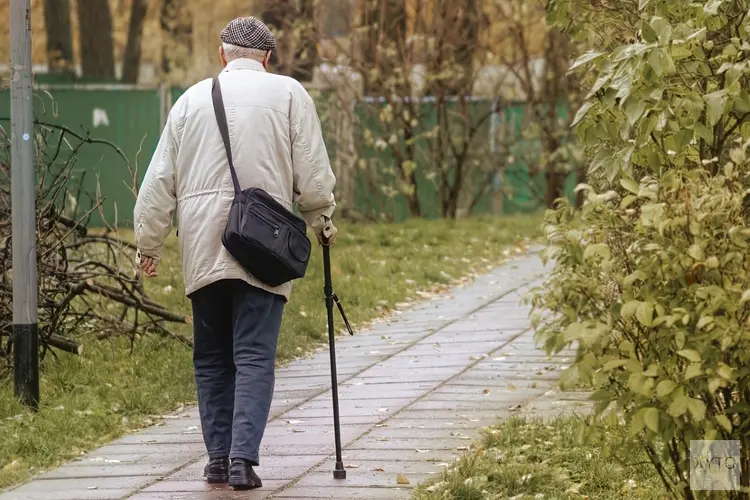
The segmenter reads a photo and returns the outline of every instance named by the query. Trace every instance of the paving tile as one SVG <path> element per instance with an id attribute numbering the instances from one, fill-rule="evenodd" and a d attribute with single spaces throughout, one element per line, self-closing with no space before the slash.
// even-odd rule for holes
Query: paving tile
<path id="1" fill-rule="evenodd" d="M 0 499 L 6 500 L 118 500 L 123 498 L 133 492 L 133 488 L 125 488 L 101 490 L 95 490 L 70 488 L 64 490 L 21 492 L 18 490 L 12 490 L 4 494 L 0 494 Z"/>
<path id="2" fill-rule="evenodd" d="M 386 472 L 362 471 L 361 469 L 347 470 L 347 476 L 345 483 L 347 487 L 391 487 L 412 488 L 422 481 L 430 478 L 430 474 L 410 473 L 408 474 L 404 471 L 398 472 L 394 471 Z M 340 486 L 342 481 L 333 478 L 332 473 L 324 472 L 314 472 L 306 476 L 296 483 L 296 487 L 329 487 L 334 488 Z M 409 485 L 399 485 L 397 478 L 399 474 L 403 474 L 409 481 Z"/>
<path id="3" fill-rule="evenodd" d="M 232 488 L 225 485 L 217 485 L 209 484 L 202 480 L 188 481 L 176 481 L 171 480 L 160 482 L 142 490 L 143 493 L 162 492 L 215 492 L 217 491 L 232 492 Z M 270 490 L 274 490 L 284 485 L 285 481 L 265 480 L 262 479 L 264 488 Z"/>
<path id="4" fill-rule="evenodd" d="M 409 450 L 371 449 L 344 450 L 342 456 L 345 464 L 350 463 L 358 464 L 363 461 L 400 462 L 440 463 L 449 462 L 463 454 L 463 450 L 434 450 L 430 448 L 415 449 Z"/>
<path id="5" fill-rule="evenodd" d="M 153 476 L 162 476 L 180 467 L 183 461 L 181 458 L 170 457 L 170 459 L 160 463 L 144 464 L 117 464 L 116 466 L 108 465 L 77 465 L 77 462 L 57 468 L 39 476 L 39 480 L 62 479 L 88 479 L 108 477 Z"/>
<path id="6" fill-rule="evenodd" d="M 250 491 L 234 491 L 222 489 L 218 489 L 213 491 L 197 492 L 160 492 L 138 493 L 128 498 L 128 500 L 259 500 L 269 498 L 274 489 L 265 487 L 261 489 Z"/>
<path id="7" fill-rule="evenodd" d="M 387 450 L 391 451 L 404 450 L 456 450 L 460 451 L 468 446 L 472 442 L 462 439 L 453 437 L 440 439 L 415 437 L 407 438 L 382 439 L 377 437 L 366 437 L 355 442 L 346 447 L 349 450 Z"/>
<path id="8" fill-rule="evenodd" d="M 388 420 L 386 428 L 392 428 L 411 429 L 415 428 L 428 429 L 479 429 L 493 423 L 503 416 L 503 411 L 498 409 L 498 413 L 493 413 L 492 418 L 482 419 L 450 418 L 432 418 L 428 416 L 420 418 L 414 418 L 414 413 L 405 413 L 400 415 L 396 418 Z"/>
<path id="9" fill-rule="evenodd" d="M 298 500 L 313 499 L 346 499 L 387 500 L 396 500 L 409 498 L 410 494 L 410 489 L 406 488 L 364 488 L 339 486 L 329 487 L 318 487 L 296 486 L 275 494 L 274 493 L 273 498 L 290 498 Z"/>
<path id="10" fill-rule="evenodd" d="M 155 480 L 154 476 L 145 476 L 103 477 L 98 477 L 85 479 L 71 478 L 49 479 L 33 481 L 21 486 L 13 491 L 18 494 L 42 492 L 51 492 L 71 490 L 113 490 L 127 488 L 139 488 L 149 484 Z"/>

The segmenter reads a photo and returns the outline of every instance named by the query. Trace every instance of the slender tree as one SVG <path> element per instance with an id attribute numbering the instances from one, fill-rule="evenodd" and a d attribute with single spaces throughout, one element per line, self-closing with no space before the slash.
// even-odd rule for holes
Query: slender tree
<path id="1" fill-rule="evenodd" d="M 108 0 L 88 0 L 84 1 L 78 0 L 77 9 L 79 24 L 79 34 L 82 70 L 84 78 L 106 79 L 115 80 L 115 67 L 112 17 Z"/>
<path id="2" fill-rule="evenodd" d="M 187 3 L 181 0 L 162 0 L 160 15 L 160 25 L 164 39 L 162 49 L 162 70 L 164 74 L 168 74 L 174 69 L 187 66 L 187 60 L 192 52 L 192 14 Z"/>
<path id="3" fill-rule="evenodd" d="M 291 75 L 292 63 L 287 54 L 290 38 L 294 30 L 295 7 L 293 0 L 267 0 L 261 18 L 264 23 L 275 33 L 277 40 L 277 49 L 272 52 L 270 63 L 272 70 L 278 74 Z"/>
<path id="4" fill-rule="evenodd" d="M 47 48 L 48 69 L 49 73 L 60 74 L 74 74 L 74 59 L 72 38 L 69 0 L 44 0 L 44 17 L 47 40 L 46 50 Z"/>
<path id="5" fill-rule="evenodd" d="M 124 56 L 122 81 L 126 83 L 137 83 L 139 77 L 139 73 L 141 60 L 141 51 L 143 30 L 148 6 L 148 0 L 133 0 L 129 25 L 127 43 Z"/>
<path id="6" fill-rule="evenodd" d="M 362 11 L 361 25 L 365 30 L 365 34 L 360 51 L 362 59 L 362 68 L 371 68 L 365 75 L 365 92 L 372 94 L 381 94 L 386 90 L 383 75 L 387 70 L 388 61 L 386 56 L 388 52 L 399 51 L 403 48 L 406 41 L 407 31 L 407 13 L 405 0 L 367 0 Z"/>
<path id="7" fill-rule="evenodd" d="M 297 19 L 299 39 L 297 42 L 294 59 L 290 74 L 294 78 L 300 81 L 312 81 L 314 70 L 318 62 L 317 42 L 318 44 L 318 32 L 315 17 L 315 4 L 314 0 L 300 0 L 299 10 L 298 15 L 294 17 Z"/>

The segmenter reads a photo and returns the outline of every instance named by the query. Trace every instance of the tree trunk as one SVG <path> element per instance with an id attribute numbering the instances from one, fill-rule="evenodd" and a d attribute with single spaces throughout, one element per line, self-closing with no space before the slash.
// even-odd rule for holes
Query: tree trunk
<path id="1" fill-rule="evenodd" d="M 108 0 L 88 0 L 84 1 L 78 0 L 77 7 L 79 26 L 79 35 L 82 71 L 84 78 L 89 78 L 105 80 L 115 80 L 114 44 L 113 39 L 113 26 L 110 8 Z"/>
<path id="2" fill-rule="evenodd" d="M 479 0 L 464 0 L 464 5 L 460 9 L 456 17 L 457 33 L 457 38 L 455 42 L 455 62 L 460 71 L 456 81 L 453 85 L 453 94 L 468 95 L 473 92 L 474 70 L 474 57 L 476 53 L 476 49 L 479 45 L 479 36 L 481 17 L 482 12 Z"/>
<path id="3" fill-rule="evenodd" d="M 388 46 L 393 44 L 396 48 L 404 45 L 407 27 L 407 16 L 405 0 L 369 0 L 368 4 L 363 10 L 362 22 L 361 26 L 367 29 L 367 35 L 364 40 L 361 50 L 362 60 L 362 68 L 366 71 L 374 70 L 374 78 L 365 78 L 365 93 L 383 95 L 386 89 L 383 75 L 393 72 L 390 62 L 384 59 L 384 55 Z"/>
<path id="4" fill-rule="evenodd" d="M 46 44 L 49 74 L 75 74 L 71 25 L 69 0 L 45 0 L 44 7 L 44 17 L 47 40 Z"/>
<path id="5" fill-rule="evenodd" d="M 586 183 L 587 173 L 587 169 L 586 164 L 582 162 L 576 169 L 576 184 Z M 585 196 L 584 191 L 580 190 L 576 193 L 575 202 L 575 208 L 581 208 L 585 200 Z"/>
<path id="6" fill-rule="evenodd" d="M 262 13 L 261 19 L 275 33 L 277 44 L 277 48 L 272 53 L 269 63 L 274 73 L 290 76 L 292 72 L 292 67 L 295 61 L 289 61 L 288 47 L 289 43 L 289 36 L 294 29 L 295 9 L 291 0 L 266 0 L 266 6 Z"/>
<path id="7" fill-rule="evenodd" d="M 141 46 L 144 23 L 148 6 L 148 0 L 133 0 L 126 47 L 124 55 L 122 81 L 126 83 L 130 83 L 134 84 L 138 82 L 141 59 Z"/>
<path id="8" fill-rule="evenodd" d="M 165 41 L 162 48 L 162 73 L 168 74 L 181 65 L 187 66 L 192 49 L 192 15 L 188 7 L 180 0 L 163 0 L 160 15 L 160 25 Z"/>
<path id="9" fill-rule="evenodd" d="M 297 47 L 295 51 L 294 62 L 291 73 L 291 77 L 301 81 L 312 81 L 315 68 L 318 62 L 318 55 L 317 51 L 318 35 L 315 18 L 315 4 L 314 0 L 301 0 L 299 12 L 295 17 L 298 21 L 299 39 Z"/>
<path id="10" fill-rule="evenodd" d="M 554 166 L 549 166 L 545 172 L 546 187 L 545 192 L 545 204 L 547 208 L 554 208 L 556 201 L 564 196 L 564 184 L 566 176 L 564 172 L 556 171 Z"/>
<path id="11" fill-rule="evenodd" d="M 416 189 L 415 189 L 413 193 L 407 193 L 407 199 L 411 217 L 416 218 L 421 218 L 421 209 L 418 196 Z M 410 177 L 411 184 L 416 188 L 416 174 L 412 174 Z"/>
<path id="12" fill-rule="evenodd" d="M 544 84 L 544 102 L 546 106 L 546 119 L 543 127 L 544 131 L 545 157 L 550 158 L 555 156 L 562 145 L 560 138 L 562 132 L 558 117 L 557 105 L 567 98 L 567 74 L 568 62 L 566 58 L 568 52 L 566 35 L 553 27 L 548 32 L 545 48 L 546 68 Z M 545 203 L 548 208 L 553 208 L 556 200 L 564 196 L 564 183 L 568 173 L 561 169 L 558 161 L 552 160 L 547 164 L 545 174 L 546 183 L 545 198 Z"/>

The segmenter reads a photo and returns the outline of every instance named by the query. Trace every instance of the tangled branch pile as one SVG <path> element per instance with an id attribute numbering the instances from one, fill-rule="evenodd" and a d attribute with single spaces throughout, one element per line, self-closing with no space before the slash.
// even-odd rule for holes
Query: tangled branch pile
<path id="1" fill-rule="evenodd" d="M 102 199 L 85 192 L 83 178 L 74 178 L 74 172 L 79 150 L 88 144 L 99 143 L 112 147 L 129 167 L 129 163 L 116 146 L 56 125 L 39 124 L 37 128 L 37 209 L 38 297 L 41 358 L 54 349 L 76 354 L 81 352 L 80 338 L 89 334 L 101 339 L 125 334 L 133 342 L 138 334 L 155 333 L 170 337 L 189 345 L 189 340 L 168 331 L 166 322 L 186 323 L 190 318 L 171 312 L 147 297 L 135 271 L 133 245 L 118 236 L 114 226 L 95 232 L 86 228 L 93 214 L 101 214 Z M 12 253 L 10 175 L 10 142 L 8 134 L 0 127 L 0 377 L 10 369 L 12 357 Z"/>

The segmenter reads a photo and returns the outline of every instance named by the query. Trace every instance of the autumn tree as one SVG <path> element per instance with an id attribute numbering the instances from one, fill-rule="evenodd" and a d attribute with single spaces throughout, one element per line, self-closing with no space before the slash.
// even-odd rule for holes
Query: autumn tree
<path id="1" fill-rule="evenodd" d="M 167 75 L 174 70 L 188 67 L 193 44 L 192 13 L 189 2 L 184 2 L 180 0 L 162 0 L 159 19 L 161 29 L 163 36 L 161 67 L 162 73 Z"/>
<path id="2" fill-rule="evenodd" d="M 355 55 L 361 60 L 357 66 L 363 70 L 365 90 L 368 94 L 382 94 L 385 90 L 388 71 L 394 69 L 387 66 L 398 58 L 397 54 L 405 49 L 405 45 L 407 33 L 407 16 L 405 0 L 363 0 L 361 8 L 361 15 L 356 32 L 362 37 L 359 46 L 359 54 Z M 417 8 L 421 12 L 424 8 L 421 1 Z"/>
<path id="3" fill-rule="evenodd" d="M 46 48 L 49 73 L 58 74 L 72 74 L 74 70 L 73 37 L 72 36 L 69 0 L 44 0 L 44 20 L 47 42 Z"/>
<path id="4" fill-rule="evenodd" d="M 274 72 L 295 78 L 300 81 L 311 81 L 318 62 L 318 37 L 315 0 L 268 0 L 265 4 L 261 18 L 275 34 L 277 39 L 277 48 L 272 54 L 270 65 Z"/>
<path id="5" fill-rule="evenodd" d="M 125 83 L 137 83 L 139 77 L 141 62 L 142 42 L 144 25 L 148 7 L 148 0 L 132 0 L 130 19 L 128 31 L 127 42 L 124 55 L 123 64 L 122 81 Z"/>
<path id="6" fill-rule="evenodd" d="M 115 80 L 115 67 L 112 17 L 108 0 L 90 0 L 82 1 L 76 1 L 79 26 L 79 38 L 81 58 L 81 62 L 83 77 L 89 79 Z"/>
<path id="7" fill-rule="evenodd" d="M 565 181 L 572 171 L 581 175 L 579 156 L 569 126 L 572 118 L 564 118 L 579 99 L 577 85 L 568 74 L 568 69 L 577 48 L 569 40 L 568 35 L 555 26 L 549 27 L 545 22 L 545 2 L 541 0 L 512 0 L 493 3 L 493 15 L 498 25 L 494 35 L 504 41 L 498 55 L 499 61 L 513 79 L 514 93 L 525 105 L 524 130 L 524 139 L 535 143 L 537 147 L 527 151 L 523 158 L 529 169 L 532 179 L 542 174 L 544 178 L 544 192 L 541 196 L 545 206 L 551 208 L 557 200 L 563 197 Z"/>

